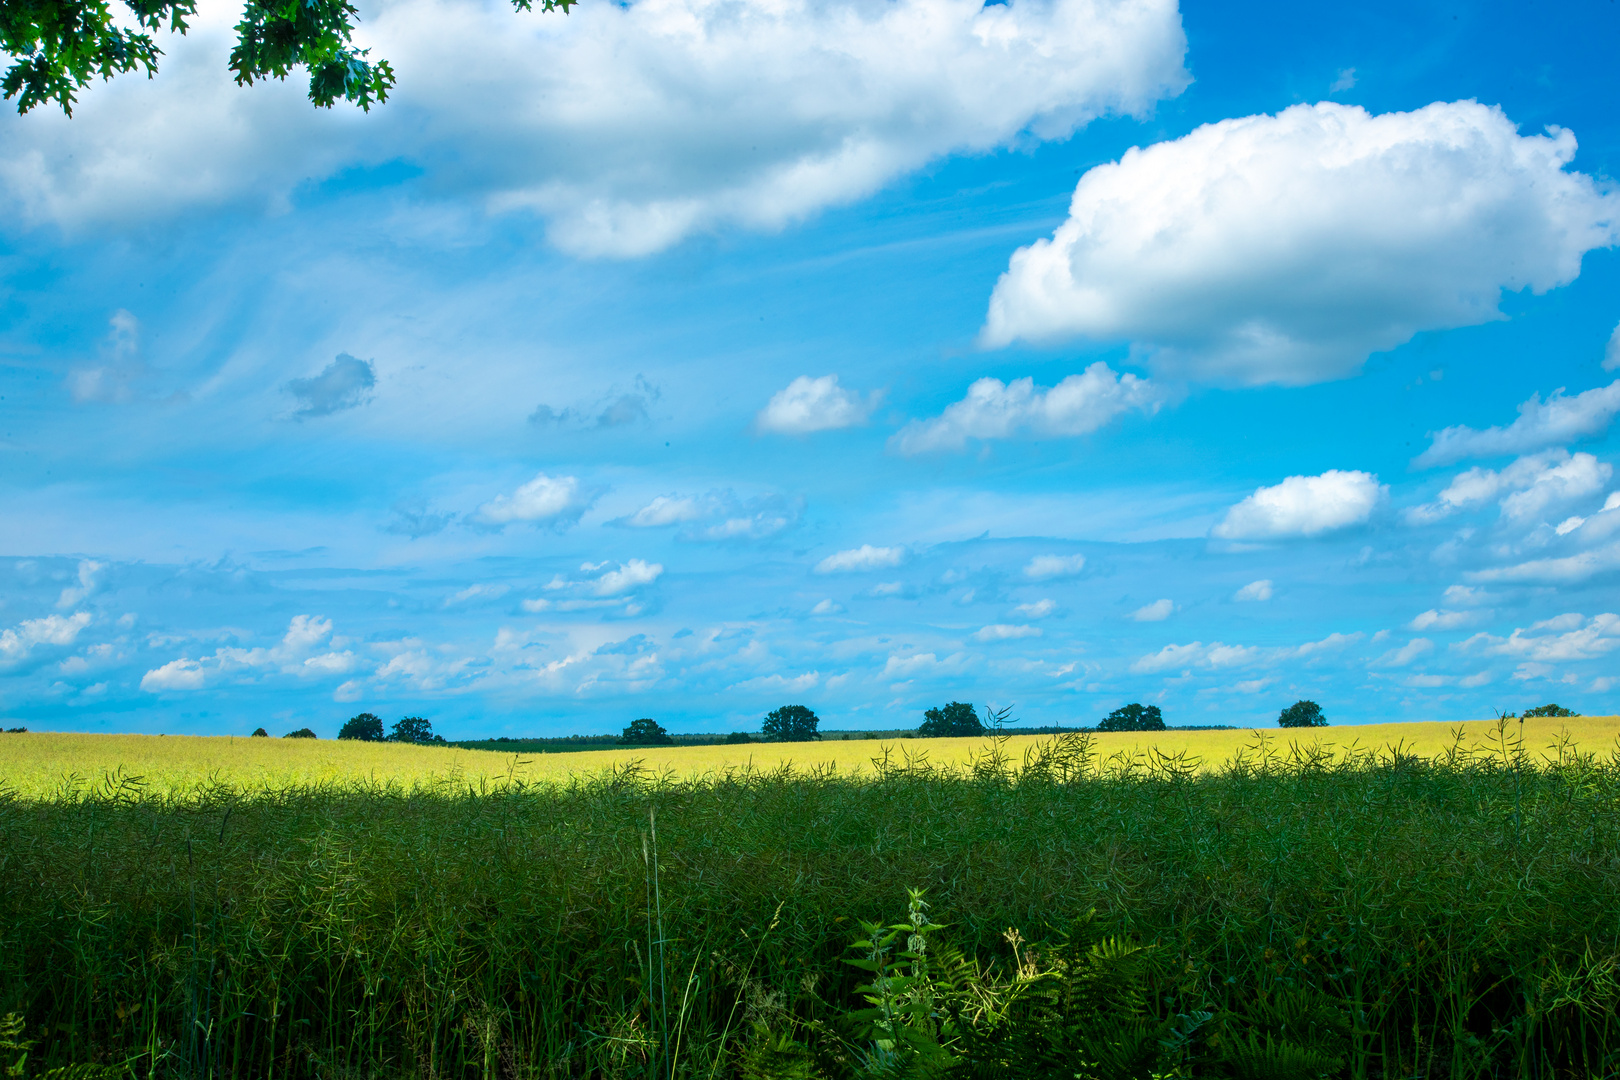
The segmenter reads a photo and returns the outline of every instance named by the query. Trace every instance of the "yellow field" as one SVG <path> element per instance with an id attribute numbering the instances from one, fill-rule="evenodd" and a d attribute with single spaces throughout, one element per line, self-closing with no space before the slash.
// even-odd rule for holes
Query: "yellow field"
<path id="1" fill-rule="evenodd" d="M 934 764 L 960 764 L 986 748 L 984 739 L 860 740 L 797 744 L 654 748 L 524 756 L 477 750 L 355 742 L 211 737 L 28 733 L 0 735 L 0 785 L 26 797 L 44 797 L 70 783 L 95 783 L 114 770 L 143 778 L 152 790 L 181 791 L 212 780 L 249 788 L 368 779 L 412 784 L 457 777 L 468 784 L 517 777 L 532 781 L 594 773 L 635 760 L 648 769 L 689 777 L 747 765 L 767 770 L 788 761 L 801 768 L 832 765 L 842 772 L 871 770 L 871 759 L 887 746 L 893 758 L 924 754 Z M 1265 730 L 1265 736 L 1283 750 L 1293 742 L 1334 747 L 1383 748 L 1399 744 L 1408 751 L 1430 756 L 1451 745 L 1455 728 L 1463 727 L 1465 744 L 1483 745 L 1495 721 L 1479 721 L 1466 724 L 1402 723 L 1295 731 Z M 1151 747 L 1170 753 L 1185 750 L 1213 768 L 1256 740 L 1255 730 L 1102 734 L 1094 737 L 1100 753 L 1134 755 Z M 1620 737 L 1620 716 L 1530 720 L 1523 723 L 1525 748 L 1542 754 L 1565 732 L 1579 748 L 1608 756 Z M 1015 759 L 1043 736 L 1014 736 L 1007 747 Z"/>

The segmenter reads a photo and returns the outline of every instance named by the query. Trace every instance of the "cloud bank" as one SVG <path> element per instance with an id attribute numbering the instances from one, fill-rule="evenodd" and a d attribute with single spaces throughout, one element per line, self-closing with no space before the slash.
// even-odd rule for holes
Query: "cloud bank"
<path id="1" fill-rule="evenodd" d="M 1544 291 L 1575 280 L 1584 252 L 1616 243 L 1620 197 L 1566 167 L 1576 154 L 1576 138 L 1564 129 L 1523 137 L 1499 108 L 1463 101 L 1380 115 L 1329 102 L 1206 125 L 1179 139 L 1129 151 L 1117 162 L 1093 168 L 1079 180 L 1067 220 L 1054 235 L 1016 251 L 994 290 L 981 339 L 994 348 L 1019 340 L 1128 340 L 1156 371 L 1221 383 L 1303 385 L 1354 374 L 1371 352 L 1394 348 L 1418 332 L 1496 320 L 1502 290 Z"/>
<path id="2" fill-rule="evenodd" d="M 437 189 L 466 191 L 496 210 L 528 206 L 548 218 L 551 242 L 577 255 L 645 255 L 717 225 L 774 230 L 827 206 L 865 197 L 893 179 L 949 153 L 987 151 L 1029 139 L 1062 139 L 1098 115 L 1141 115 L 1186 86 L 1185 41 L 1175 0 L 1021 0 L 989 6 L 974 0 L 659 0 L 579 6 L 570 15 L 521 15 L 492 0 L 396 0 L 383 3 L 361 28 L 361 39 L 400 71 L 400 85 L 387 105 L 370 113 L 312 110 L 292 84 L 237 90 L 228 79 L 230 12 L 207 11 L 187 38 L 166 38 L 163 71 L 153 83 L 127 78 L 85 94 L 70 123 L 45 115 L 16 126 L 0 168 L 0 186 L 21 218 L 71 225 L 148 219 L 200 204 L 282 200 L 305 178 L 402 159 L 425 167 Z"/>

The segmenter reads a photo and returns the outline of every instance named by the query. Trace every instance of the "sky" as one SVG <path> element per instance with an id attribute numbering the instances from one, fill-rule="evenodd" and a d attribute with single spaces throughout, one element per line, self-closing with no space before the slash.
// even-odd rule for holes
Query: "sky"
<path id="1" fill-rule="evenodd" d="M 585 0 L 569 14 L 519 13 L 494 0 L 368 0 L 356 40 L 396 68 L 397 91 L 374 110 L 312 108 L 300 77 L 238 89 L 229 79 L 232 6 L 205 1 L 190 35 L 164 38 L 161 74 L 92 85 L 74 109 L 0 114 L 0 723 L 37 730 L 213 734 L 335 732 L 351 714 L 424 715 L 448 738 L 612 732 L 645 715 L 676 731 L 754 730 L 775 706 L 807 704 L 829 729 L 902 729 L 951 699 L 1003 709 L 1022 724 L 1091 724 L 1125 702 L 1157 704 L 1170 725 L 1269 725 L 1296 699 L 1318 701 L 1332 724 L 1477 719 L 1554 701 L 1590 715 L 1620 713 L 1620 194 L 1619 9 L 1612 1 L 1318 5 L 1159 0 Z"/>

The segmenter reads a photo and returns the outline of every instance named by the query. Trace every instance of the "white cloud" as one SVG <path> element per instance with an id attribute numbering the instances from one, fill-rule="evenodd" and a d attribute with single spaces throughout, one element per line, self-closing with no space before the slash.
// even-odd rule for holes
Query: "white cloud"
<path id="1" fill-rule="evenodd" d="M 572 253 L 631 257 L 664 248 L 692 232 L 729 224 L 773 230 L 829 205 L 850 202 L 943 155 L 1064 137 L 1099 115 L 1140 114 L 1186 85 L 1184 34 L 1172 0 L 1057 0 L 981 6 L 976 0 L 904 0 L 876 5 L 850 0 L 659 0 L 580 6 L 568 15 L 517 14 L 494 0 L 388 0 L 368 15 L 360 36 L 401 73 L 390 103 L 371 112 L 312 110 L 295 81 L 238 90 L 221 60 L 229 51 L 230 11 L 205 8 L 189 38 L 166 38 L 162 72 L 153 83 L 127 77 L 85 93 L 70 123 L 41 109 L 12 135 L 0 176 L 16 212 L 30 220 L 82 225 L 171 214 L 198 203 L 284 199 L 297 184 L 353 166 L 402 159 L 423 164 L 441 189 L 465 189 L 494 208 L 531 207 L 549 218 L 551 240 Z"/>
<path id="2" fill-rule="evenodd" d="M 1470 580 L 1485 583 L 1509 583 L 1528 582 L 1558 584 L 1574 583 L 1620 569 L 1620 543 L 1613 543 L 1568 556 L 1536 559 L 1513 565 L 1467 572 L 1464 576 Z"/>
<path id="3" fill-rule="evenodd" d="M 1033 557 L 1023 570 L 1025 576 L 1033 580 L 1045 580 L 1072 577 L 1081 573 L 1086 563 L 1085 556 L 1078 554 L 1071 555 L 1040 555 Z"/>
<path id="4" fill-rule="evenodd" d="M 901 581 L 878 583 L 870 588 L 870 595 L 877 597 L 897 596 L 903 594 L 906 586 Z"/>
<path id="5" fill-rule="evenodd" d="M 1620 369 L 1620 324 L 1617 324 L 1607 343 L 1605 351 L 1605 357 L 1602 363 L 1603 370 L 1613 370 Z"/>
<path id="6" fill-rule="evenodd" d="M 685 540 L 718 541 L 766 538 L 796 525 L 802 511 L 802 501 L 790 501 L 774 494 L 744 500 L 726 490 L 708 492 L 700 496 L 658 496 L 633 514 L 609 523 L 635 528 L 655 528 L 686 525 L 679 535 Z"/>
<path id="7" fill-rule="evenodd" d="M 1274 596 L 1273 583 L 1270 579 L 1261 579 L 1244 586 L 1234 593 L 1233 599 L 1242 602 L 1262 602 L 1270 600 Z"/>
<path id="8" fill-rule="evenodd" d="M 1522 137 L 1500 109 L 1463 101 L 1374 116 L 1357 107 L 1326 102 L 1206 125 L 1180 139 L 1128 151 L 1119 161 L 1089 170 L 1077 184 L 1068 219 L 1054 234 L 1014 253 L 992 296 L 982 338 L 990 346 L 1076 337 L 1132 341 L 1139 356 L 1157 371 L 1224 383 L 1302 385 L 1354 374 L 1372 352 L 1394 348 L 1422 330 L 1473 325 L 1497 319 L 1501 290 L 1546 291 L 1576 278 L 1584 252 L 1615 243 L 1618 197 L 1565 167 L 1576 153 L 1575 137 L 1564 130 Z"/>
<path id="9" fill-rule="evenodd" d="M 1544 403 L 1537 392 L 1518 406 L 1519 417 L 1511 424 L 1479 430 L 1459 425 L 1431 434 L 1431 446 L 1412 462 L 1416 468 L 1425 468 L 1452 463 L 1466 459 L 1521 454 L 1578 439 L 1603 434 L 1620 408 L 1620 379 L 1607 386 L 1588 390 L 1573 397 L 1564 397 L 1564 387 L 1557 388 Z"/>
<path id="10" fill-rule="evenodd" d="M 1403 667 L 1434 650 L 1434 643 L 1429 639 L 1419 637 L 1411 640 L 1403 646 L 1388 651 L 1372 663 L 1372 666 L 1385 667 Z"/>
<path id="11" fill-rule="evenodd" d="M 1614 472 L 1611 465 L 1598 461 L 1592 454 L 1579 453 L 1558 464 L 1539 471 L 1532 477 L 1528 486 L 1504 498 L 1501 503 L 1503 516 L 1510 519 L 1523 520 L 1537 519 L 1549 507 L 1602 492 Z"/>
<path id="12" fill-rule="evenodd" d="M 1586 518 L 1576 515 L 1572 515 L 1559 524 L 1555 529 L 1555 534 L 1559 536 L 1566 535 L 1585 524 Z"/>
<path id="13" fill-rule="evenodd" d="M 1134 410 L 1153 415 L 1167 398 L 1159 386 L 1129 373 L 1118 375 L 1104 362 L 1095 362 L 1082 374 L 1070 375 L 1050 389 L 1037 388 L 1029 376 L 1006 384 L 995 378 L 981 378 L 971 385 L 965 398 L 946 407 L 941 416 L 928 421 L 913 421 L 893 436 L 889 444 L 904 455 L 963 449 L 968 439 L 1008 438 L 1025 431 L 1037 435 L 1066 437 L 1082 435 L 1098 429 L 1123 412 Z"/>
<path id="14" fill-rule="evenodd" d="M 829 598 L 824 598 L 815 605 L 811 610 L 811 615 L 830 615 L 839 613 L 844 610 L 841 606 Z"/>
<path id="15" fill-rule="evenodd" d="M 1208 645 L 1196 641 L 1186 645 L 1169 644 L 1156 653 L 1143 656 L 1132 664 L 1130 670 L 1136 673 L 1153 673 L 1176 669 L 1209 668 L 1216 669 L 1241 666 L 1261 660 L 1266 654 L 1259 648 L 1247 646 L 1229 646 L 1218 641 Z"/>
<path id="16" fill-rule="evenodd" d="M 1517 629 L 1506 639 L 1482 633 L 1475 635 L 1459 645 L 1460 649 L 1481 651 L 1487 654 L 1511 656 L 1527 661 L 1554 664 L 1602 658 L 1620 647 L 1620 616 L 1613 613 L 1600 614 L 1588 620 L 1577 612 L 1564 615 Z"/>
<path id="17" fill-rule="evenodd" d="M 323 676 L 349 673 L 359 665 L 359 659 L 353 652 L 346 650 L 341 652 L 331 652 L 307 658 L 302 663 L 304 673 L 314 676 Z"/>
<path id="18" fill-rule="evenodd" d="M 1174 603 L 1166 597 L 1133 611 L 1129 618 L 1139 622 L 1154 622 L 1166 620 L 1174 612 Z"/>
<path id="19" fill-rule="evenodd" d="M 703 501 L 695 497 L 661 496 L 656 497 L 649 503 L 624 520 L 624 524 L 639 528 L 650 528 L 661 527 L 698 520 L 707 516 L 710 511 Z"/>
<path id="20" fill-rule="evenodd" d="M 1511 521 L 1527 521 L 1537 518 L 1547 507 L 1598 494 L 1612 477 L 1613 467 L 1584 452 L 1571 455 L 1561 448 L 1521 457 L 1500 471 L 1476 467 L 1457 475 L 1433 502 L 1409 509 L 1404 516 L 1412 524 L 1430 524 L 1458 511 L 1475 508 L 1506 493 L 1500 502 L 1502 516 Z"/>
<path id="21" fill-rule="evenodd" d="M 984 643 L 1042 636 L 1041 628 L 1025 625 L 1000 624 L 993 624 L 982 627 L 972 635 L 973 640 Z"/>
<path id="22" fill-rule="evenodd" d="M 1490 615 L 1490 611 L 1459 611 L 1448 609 L 1430 609 L 1414 617 L 1408 625 L 1409 629 L 1416 631 L 1443 630 L 1458 629 L 1481 621 Z"/>
<path id="23" fill-rule="evenodd" d="M 840 551 L 821 560 L 814 569 L 819 574 L 868 571 L 899 566 L 905 560 L 905 549 L 900 547 L 878 547 L 867 544 L 858 548 Z"/>
<path id="24" fill-rule="evenodd" d="M 1348 634 L 1335 632 L 1318 641 L 1307 642 L 1291 650 L 1284 648 L 1273 653 L 1282 658 L 1290 657 L 1307 658 L 1320 653 L 1339 650 L 1359 640 L 1363 634 L 1359 632 Z"/>
<path id="25" fill-rule="evenodd" d="M 1023 603 L 1013 609 L 1014 613 L 1023 617 L 1037 619 L 1046 617 L 1056 610 L 1057 604 L 1047 597 L 1037 601 Z"/>
<path id="26" fill-rule="evenodd" d="M 514 522 L 550 522 L 558 524 L 570 523 L 578 518 L 592 502 L 592 497 L 586 493 L 577 478 L 571 476 L 551 477 L 542 471 L 532 480 L 519 487 L 510 495 L 501 495 L 479 507 L 474 517 L 477 521 L 498 527 Z"/>
<path id="27" fill-rule="evenodd" d="M 1443 593 L 1443 602 L 1451 607 L 1478 606 L 1491 603 L 1496 597 L 1483 589 L 1461 585 L 1451 585 Z"/>
<path id="28" fill-rule="evenodd" d="M 444 606 L 448 607 L 474 599 L 497 599 L 509 592 L 509 586 L 502 584 L 475 583 L 445 598 Z"/>
<path id="29" fill-rule="evenodd" d="M 1194 669 L 1215 670 L 1261 664 L 1275 664 L 1290 660 L 1309 660 L 1323 654 L 1337 651 L 1359 640 L 1362 635 L 1358 632 L 1350 634 L 1334 633 L 1323 639 L 1298 645 L 1266 648 L 1228 645 L 1219 641 L 1206 645 L 1198 640 L 1185 645 L 1169 644 L 1156 653 L 1144 655 L 1132 663 L 1130 670 L 1136 673 L 1154 673 L 1171 670 L 1190 671 Z"/>
<path id="30" fill-rule="evenodd" d="M 544 587 L 549 591 L 558 591 L 575 595 L 584 594 L 597 597 L 617 597 L 654 582 L 664 571 L 663 565 L 633 558 L 613 569 L 607 569 L 610 563 L 584 563 L 580 568 L 582 572 L 597 576 L 577 579 L 557 576 Z M 563 610 L 579 610 L 581 602 L 555 602 L 539 599 L 524 601 L 521 606 L 530 613 L 537 613 L 555 606 Z M 601 606 L 586 601 L 583 606 Z"/>
<path id="31" fill-rule="evenodd" d="M 81 630 L 91 622 L 91 615 L 86 612 L 78 612 L 71 616 L 51 615 L 21 622 L 18 626 L 0 632 L 0 663 L 14 663 L 25 658 L 36 645 L 66 646 L 73 643 Z"/>
<path id="32" fill-rule="evenodd" d="M 787 676 L 776 674 L 754 678 L 729 686 L 727 690 L 754 691 L 770 691 L 791 694 L 798 694 L 813 688 L 821 681 L 818 670 L 795 676 Z"/>
<path id="33" fill-rule="evenodd" d="M 180 658 L 145 673 L 139 685 L 142 690 L 155 693 L 174 690 L 200 690 L 205 684 L 205 673 L 202 665 L 196 661 Z"/>
<path id="34" fill-rule="evenodd" d="M 77 586 L 64 587 L 56 604 L 59 609 L 66 609 L 76 606 L 91 595 L 97 587 L 99 574 L 106 568 L 104 564 L 91 560 L 80 560 L 77 570 Z"/>
<path id="35" fill-rule="evenodd" d="M 1223 521 L 1210 530 L 1214 537 L 1231 540 L 1260 540 L 1316 536 L 1367 522 L 1388 492 L 1375 475 L 1358 471 L 1330 470 L 1318 476 L 1290 476 L 1278 485 L 1260 488 L 1230 509 Z"/>
<path id="36" fill-rule="evenodd" d="M 333 630 L 332 620 L 320 616 L 300 614 L 293 617 L 281 639 L 275 646 L 246 648 L 226 646 L 198 659 L 180 658 L 148 671 L 141 680 L 141 688 L 150 692 L 200 689 L 209 681 L 219 676 L 275 670 L 287 675 L 314 677 L 348 673 L 360 663 L 352 652 L 331 650 L 319 655 L 311 655 L 329 639 Z"/>
<path id="37" fill-rule="evenodd" d="M 1356 69 L 1352 67 L 1340 70 L 1329 88 L 1330 93 L 1335 93 L 1354 88 L 1357 83 Z"/>
<path id="38" fill-rule="evenodd" d="M 814 378 L 803 376 L 797 377 L 784 389 L 773 396 L 755 420 L 759 431 L 787 434 L 803 434 L 864 424 L 880 399 L 876 391 L 864 401 L 859 394 L 839 387 L 837 374 Z"/>
<path id="39" fill-rule="evenodd" d="M 882 678 L 911 678 L 921 674 L 934 674 L 959 671 L 965 667 L 968 658 L 963 653 L 954 653 L 940 660 L 933 651 L 905 656 L 894 654 L 889 656 L 881 674 Z"/>

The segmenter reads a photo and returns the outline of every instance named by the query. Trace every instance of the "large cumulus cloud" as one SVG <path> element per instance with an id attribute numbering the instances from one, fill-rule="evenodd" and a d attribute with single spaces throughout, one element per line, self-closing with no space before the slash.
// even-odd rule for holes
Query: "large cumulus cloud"
<path id="1" fill-rule="evenodd" d="M 1394 348 L 1418 332 L 1496 320 L 1502 290 L 1546 291 L 1576 278 L 1584 252 L 1616 242 L 1620 196 L 1567 167 L 1576 154 L 1576 137 L 1566 129 L 1522 136 L 1502 110 L 1466 100 L 1381 115 L 1338 104 L 1297 105 L 1278 114 L 1225 120 L 1088 171 L 1076 186 L 1069 217 L 1053 236 L 1016 251 L 991 298 L 982 338 L 988 345 L 1081 338 L 1132 341 L 1138 357 L 1162 373 L 1232 384 L 1307 384 L 1353 374 L 1372 352 Z"/>

